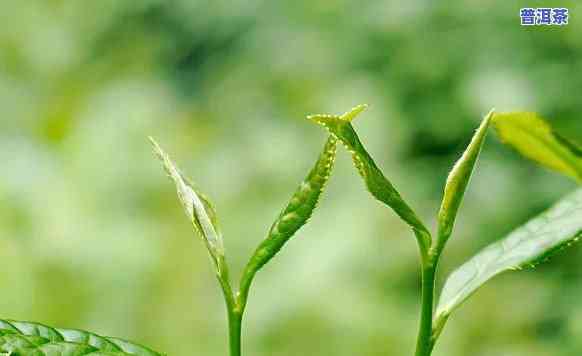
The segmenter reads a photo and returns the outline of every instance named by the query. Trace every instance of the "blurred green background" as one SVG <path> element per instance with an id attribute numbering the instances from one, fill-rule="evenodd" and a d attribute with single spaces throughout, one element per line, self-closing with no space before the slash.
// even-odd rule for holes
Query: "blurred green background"
<path id="1" fill-rule="evenodd" d="M 336 1 L 317 0 L 275 1 L 108 0 L 86 1 L 4 1 L 0 6 L 0 276 L 0 316 L 8 318 L 40 321 L 55 326 L 85 329 L 135 340 L 172 355 L 226 355 L 225 309 L 205 251 L 182 212 L 172 186 L 153 156 L 146 135 L 154 135 L 186 172 L 215 202 L 223 227 L 228 256 L 235 278 L 283 205 L 314 162 L 326 134 L 304 118 L 309 113 L 340 113 L 363 101 L 372 106 L 355 123 L 369 149 L 400 191 L 433 227 L 446 174 L 468 142 L 481 117 L 494 106 L 498 111 L 531 110 L 550 118 L 559 132 L 582 141 L 582 3 L 573 1 Z M 244 331 L 244 352 L 248 356 L 347 355 L 412 355 L 416 335 L 419 289 L 416 245 L 408 229 L 388 210 L 365 193 L 346 153 L 340 149 L 337 167 L 315 217 L 259 275 L 251 295 Z M 491 282 L 453 316 L 436 348 L 435 356 L 582 355 L 582 251 L 580 247 L 566 251 L 535 271 L 503 275 Z M 496 240 L 574 188 L 575 184 L 525 161 L 490 134 L 443 262 L 440 278 L 486 244 Z M 570 9 L 570 25 L 560 28 L 520 27 L 519 8 L 562 5 Z"/>

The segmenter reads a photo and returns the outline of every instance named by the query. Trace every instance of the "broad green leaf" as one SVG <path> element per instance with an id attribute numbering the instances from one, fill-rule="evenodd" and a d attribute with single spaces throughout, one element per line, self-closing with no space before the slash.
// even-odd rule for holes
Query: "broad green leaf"
<path id="1" fill-rule="evenodd" d="M 475 133 L 469 145 L 461 157 L 454 166 L 448 176 L 444 191 L 444 195 L 438 215 L 438 245 L 437 250 L 440 251 L 450 236 L 452 232 L 457 214 L 472 173 L 486 136 L 487 131 L 493 111 L 491 111 L 483 120 L 480 126 Z"/>
<path id="2" fill-rule="evenodd" d="M 116 338 L 105 337 L 89 332 L 78 330 L 54 328 L 38 323 L 7 320 L 0 319 L 0 353 L 7 353 L 16 356 L 129 356 L 161 356 L 163 355 L 140 345 Z"/>
<path id="3" fill-rule="evenodd" d="M 307 223 L 318 203 L 320 197 L 330 176 L 335 160 L 337 139 L 331 135 L 327 140 L 322 152 L 312 169 L 293 195 L 288 204 L 279 215 L 271 227 L 266 239 L 262 241 L 250 259 L 245 269 L 241 283 L 241 291 L 245 299 L 246 294 L 256 272 L 272 259 L 281 249 L 284 245 L 301 227 Z"/>
<path id="4" fill-rule="evenodd" d="M 153 138 L 150 138 L 156 154 L 162 162 L 164 167 L 170 178 L 174 181 L 179 199 L 182 204 L 187 216 L 192 222 L 195 229 L 204 242 L 211 256 L 219 271 L 222 267 L 224 256 L 224 249 L 222 235 L 219 228 L 215 210 L 205 196 L 193 187 L 189 180 L 185 177 Z"/>
<path id="5" fill-rule="evenodd" d="M 574 144 L 555 133 L 547 122 L 536 114 L 528 112 L 518 112 L 514 113 L 503 113 L 494 115 L 492 121 L 494 126 L 502 141 L 510 145 L 527 158 L 531 159 L 548 168 L 569 176 L 575 179 L 579 182 L 582 182 L 582 150 Z"/>
<path id="6" fill-rule="evenodd" d="M 307 118 L 324 126 L 332 135 L 336 136 L 347 149 L 351 153 L 354 164 L 359 173 L 362 177 L 369 192 L 378 200 L 392 208 L 404 221 L 410 225 L 420 239 L 426 250 L 430 244 L 430 234 L 424 225 L 387 178 L 383 174 L 374 161 L 361 142 L 351 123 L 352 120 L 368 106 L 360 105 L 341 116 L 331 115 L 312 115 Z"/>
<path id="7" fill-rule="evenodd" d="M 528 267 L 532 267 L 544 261 L 553 253 L 574 243 L 582 237 L 582 188 L 579 189 L 562 199 L 548 210 L 512 232 L 506 238 L 491 244 L 453 272 L 446 282 L 442 291 L 436 314 L 437 320 L 445 318 L 480 287 L 490 279 L 503 272 L 511 270 L 520 270 Z"/>

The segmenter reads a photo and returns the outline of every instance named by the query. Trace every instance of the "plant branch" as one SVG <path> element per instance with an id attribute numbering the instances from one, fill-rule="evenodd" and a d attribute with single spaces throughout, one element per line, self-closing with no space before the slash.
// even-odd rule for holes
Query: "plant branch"
<path id="1" fill-rule="evenodd" d="M 230 356 L 241 356 L 241 342 L 242 320 L 242 311 L 235 309 L 229 309 L 228 317 L 229 329 L 229 338 Z"/>
<path id="2" fill-rule="evenodd" d="M 227 264 L 224 256 L 217 261 L 218 272 L 217 273 L 217 278 L 221 287 L 224 297 L 226 306 L 229 329 L 229 340 L 230 356 L 241 356 L 241 340 L 242 314 L 243 314 L 238 302 L 238 298 L 236 298 L 231 286 Z"/>
<path id="3" fill-rule="evenodd" d="M 422 266 L 421 289 L 421 309 L 419 331 L 415 356 L 430 356 L 434 344 L 433 335 L 433 327 L 432 323 L 433 319 L 434 295 L 434 291 L 437 265 L 438 263 L 438 256 L 430 255 L 429 254 L 428 261 L 423 261 Z"/>

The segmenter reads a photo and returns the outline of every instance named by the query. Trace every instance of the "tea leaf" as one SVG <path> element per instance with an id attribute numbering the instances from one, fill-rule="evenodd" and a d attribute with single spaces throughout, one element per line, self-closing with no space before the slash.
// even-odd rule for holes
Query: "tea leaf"
<path id="1" fill-rule="evenodd" d="M 337 137 L 351 154 L 355 166 L 359 173 L 362 177 L 369 192 L 378 200 L 392 208 L 398 216 L 411 226 L 424 250 L 427 250 L 430 245 L 430 234 L 424 225 L 394 187 L 377 166 L 373 159 L 362 144 L 358 136 L 351 123 L 354 117 L 365 109 L 367 105 L 359 105 L 342 116 L 330 115 L 312 115 L 307 118 L 322 125 L 333 135 Z"/>
<path id="2" fill-rule="evenodd" d="M 223 268 L 224 250 L 222 235 L 219 228 L 215 210 L 205 196 L 193 187 L 193 185 L 182 174 L 166 153 L 162 149 L 154 139 L 150 137 L 154 150 L 156 154 L 162 162 L 164 167 L 170 178 L 174 181 L 179 199 L 182 204 L 188 218 L 191 220 L 196 231 L 201 237 L 205 244 L 219 272 Z"/>
<path id="3" fill-rule="evenodd" d="M 525 112 L 517 112 L 511 113 L 494 114 L 492 121 L 494 126 L 502 141 L 510 145 L 527 158 L 531 159 L 548 168 L 559 172 L 574 178 L 579 182 L 582 182 L 582 150 L 574 144 L 561 137 L 553 131 L 549 124 L 535 113 Z"/>
<path id="4" fill-rule="evenodd" d="M 291 198 L 288 204 L 279 215 L 271 227 L 266 239 L 262 241 L 249 261 L 245 269 L 241 282 L 241 293 L 245 299 L 250 285 L 255 274 L 259 270 L 275 256 L 289 239 L 308 221 L 316 207 L 323 191 L 332 171 L 335 159 L 337 138 L 330 136 L 327 141 L 317 161 L 312 169 Z"/>
<path id="5" fill-rule="evenodd" d="M 459 160 L 458 160 L 449 174 L 444 190 L 444 195 L 438 215 L 438 240 L 437 251 L 441 251 L 452 232 L 457 214 L 472 173 L 486 136 L 487 131 L 493 111 L 491 111 L 483 120 L 480 126 L 475 133 L 469 145 Z"/>
<path id="6" fill-rule="evenodd" d="M 8 320 L 0 319 L 0 352 L 21 356 L 79 356 L 83 355 L 92 356 L 161 356 L 163 355 L 140 345 L 116 338 L 100 336 L 91 332 L 69 329 L 52 328 L 39 323 Z"/>
<path id="7" fill-rule="evenodd" d="M 582 189 L 578 189 L 573 193 L 565 197 L 548 210 L 511 233 L 507 237 L 488 246 L 452 273 L 445 283 L 438 305 L 436 315 L 437 319 L 445 318 L 480 287 L 489 280 L 500 273 L 511 270 L 520 270 L 528 267 L 532 267 L 544 261 L 555 252 L 572 244 L 582 238 Z"/>

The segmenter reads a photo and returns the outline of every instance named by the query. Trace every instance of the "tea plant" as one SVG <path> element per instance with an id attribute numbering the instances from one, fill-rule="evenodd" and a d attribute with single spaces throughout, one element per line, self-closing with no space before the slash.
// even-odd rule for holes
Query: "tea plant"
<path id="1" fill-rule="evenodd" d="M 495 114 L 492 110 L 483 120 L 464 153 L 451 170 L 444 188 L 444 194 L 438 215 L 437 233 L 434 238 L 426 227 L 378 167 L 360 140 L 351 123 L 352 117 L 325 115 L 309 116 L 311 120 L 322 125 L 345 146 L 352 156 L 354 164 L 371 195 L 394 210 L 396 214 L 410 226 L 416 238 L 420 253 L 421 275 L 421 301 L 420 324 L 415 356 L 429 356 L 451 313 L 490 279 L 504 271 L 517 270 L 532 267 L 544 261 L 555 252 L 578 241 L 582 236 L 582 189 L 578 189 L 562 199 L 547 211 L 518 228 L 501 240 L 490 245 L 453 272 L 446 281 L 435 309 L 435 282 L 437 269 L 441 255 L 452 234 L 456 216 L 485 139 L 488 127 L 493 123 L 503 141 L 512 146 L 525 156 L 538 162 L 545 166 L 574 178 L 578 183 L 582 182 L 582 152 L 578 146 L 555 133 L 545 121 L 532 113 Z M 359 106 L 354 111 L 362 111 L 365 106 Z"/>
<path id="2" fill-rule="evenodd" d="M 335 160 L 337 140 L 334 135 L 330 135 L 327 140 L 321 153 L 314 166 L 270 228 L 266 238 L 260 243 L 244 269 L 237 291 L 232 288 L 222 239 L 215 211 L 208 199 L 188 181 L 153 138 L 150 138 L 155 152 L 162 162 L 166 171 L 175 184 L 179 198 L 188 218 L 192 221 L 194 228 L 205 244 L 215 268 L 215 272 L 224 297 L 228 316 L 230 356 L 241 356 L 241 334 L 242 322 L 251 286 L 257 272 L 275 256 L 292 236 L 308 221 L 317 205 L 320 197 L 330 176 Z M 340 116 L 344 120 L 350 120 L 362 110 L 355 109 Z"/>
<path id="3" fill-rule="evenodd" d="M 493 125 L 502 140 L 527 157 L 549 168 L 582 182 L 582 151 L 580 147 L 555 133 L 545 121 L 533 113 L 515 113 L 501 114 L 490 112 L 483 120 L 465 151 L 450 172 L 444 188 L 444 194 L 437 218 L 437 231 L 435 237 L 378 167 L 360 140 L 351 121 L 367 107 L 361 105 L 342 115 L 311 115 L 309 119 L 324 126 L 330 134 L 314 166 L 270 228 L 266 238 L 259 245 L 245 267 L 236 291 L 231 284 L 223 240 L 215 211 L 208 199 L 184 176 L 157 143 L 150 138 L 156 154 L 161 160 L 166 171 L 175 184 L 179 199 L 188 218 L 206 246 L 225 300 L 229 327 L 230 356 L 240 356 L 242 322 L 251 286 L 257 272 L 277 254 L 285 244 L 311 217 L 333 169 L 337 141 L 341 142 L 351 154 L 356 168 L 372 196 L 389 207 L 412 229 L 420 252 L 421 280 L 421 301 L 420 322 L 415 356 L 429 356 L 451 313 L 490 279 L 506 271 L 530 268 L 544 261 L 554 253 L 578 241 L 582 236 L 582 187 L 562 199 L 548 210 L 481 251 L 453 272 L 446 281 L 436 303 L 435 283 L 438 265 L 443 251 L 452 234 L 456 217 L 486 136 L 489 126 Z M 0 320 L 0 353 L 17 356 L 162 356 L 146 347 L 117 338 L 106 337 L 80 330 L 52 328 L 39 323 Z"/>
<path id="4" fill-rule="evenodd" d="M 230 352 L 231 356 L 241 355 L 241 335 L 242 321 L 251 286 L 257 272 L 275 256 L 285 244 L 309 219 L 315 209 L 331 173 L 335 159 L 337 139 L 330 134 L 314 166 L 270 228 L 266 239 L 261 242 L 244 268 L 237 292 L 231 287 L 222 236 L 215 211 L 208 199 L 193 186 L 182 174 L 153 138 L 150 138 L 156 154 L 161 160 L 166 171 L 175 184 L 179 199 L 195 230 L 202 239 L 209 253 L 216 275 L 224 296 L 228 315 Z M 54 328 L 39 323 L 8 320 L 0 319 L 0 353 L 16 356 L 157 356 L 163 355 L 143 346 L 117 338 L 100 336 L 94 333 L 79 330 Z M 359 112 L 348 112 L 343 117 L 347 119 Z"/>

